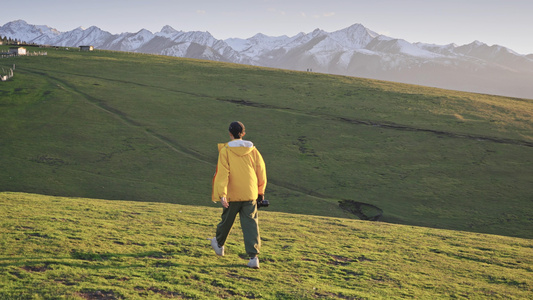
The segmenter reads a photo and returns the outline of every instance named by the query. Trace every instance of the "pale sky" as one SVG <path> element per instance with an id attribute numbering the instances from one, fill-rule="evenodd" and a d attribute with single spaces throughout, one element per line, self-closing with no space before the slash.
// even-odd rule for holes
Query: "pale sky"
<path id="1" fill-rule="evenodd" d="M 156 34 L 165 24 L 182 31 L 209 31 L 217 40 L 233 37 L 248 38 L 258 33 L 274 36 L 286 35 L 293 36 L 301 32 L 308 33 L 318 28 L 330 32 L 342 29 L 358 23 L 376 32 L 391 37 L 404 39 L 411 43 L 420 42 L 443 45 L 451 43 L 462 45 L 478 40 L 489 45 L 497 44 L 511 49 L 521 54 L 533 54 L 533 0 L 326 0 L 132 0 L 26 0 L 22 1 L 2 1 L 0 8 L 0 26 L 11 21 L 21 19 L 33 25 L 47 25 L 60 31 L 69 31 L 81 26 L 87 28 L 93 25 L 111 33 L 136 32 L 144 28 Z"/>

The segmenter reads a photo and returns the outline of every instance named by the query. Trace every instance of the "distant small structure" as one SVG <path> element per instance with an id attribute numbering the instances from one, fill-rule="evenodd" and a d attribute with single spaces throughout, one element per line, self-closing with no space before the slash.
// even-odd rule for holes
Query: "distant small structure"
<path id="1" fill-rule="evenodd" d="M 3 41 L 1 39 L 0 41 L 0 45 L 3 45 Z"/>
<path id="2" fill-rule="evenodd" d="M 92 51 L 94 50 L 94 46 L 80 46 L 80 51 Z"/>
<path id="3" fill-rule="evenodd" d="M 14 55 L 26 55 L 27 53 L 27 52 L 26 48 L 22 47 L 10 47 L 9 50 L 9 54 Z"/>
<path id="4" fill-rule="evenodd" d="M 14 76 L 14 74 L 13 69 L 8 69 L 7 73 L 6 75 L 2 75 L 7 72 L 2 68 L 2 74 L 0 74 L 0 81 L 2 81 L 3 82 L 8 80 Z"/>

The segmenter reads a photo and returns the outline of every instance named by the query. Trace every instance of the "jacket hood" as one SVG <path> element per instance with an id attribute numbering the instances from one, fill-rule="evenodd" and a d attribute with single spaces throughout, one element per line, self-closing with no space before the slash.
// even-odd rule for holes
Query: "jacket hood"
<path id="1" fill-rule="evenodd" d="M 227 149 L 233 153 L 238 156 L 243 156 L 248 154 L 254 150 L 255 148 L 252 142 L 251 141 L 241 140 L 233 140 L 229 142 L 224 144 L 218 144 L 218 146 L 219 152 L 223 147 L 227 147 Z"/>

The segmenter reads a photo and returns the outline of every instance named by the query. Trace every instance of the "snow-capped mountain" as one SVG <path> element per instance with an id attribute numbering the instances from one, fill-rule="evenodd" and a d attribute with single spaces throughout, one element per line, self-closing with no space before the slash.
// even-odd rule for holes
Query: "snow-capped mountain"
<path id="1" fill-rule="evenodd" d="M 48 26 L 31 25 L 21 20 L 17 20 L 0 27 L 0 35 L 32 43 L 74 47 L 82 45 L 92 45 L 98 49 L 126 51 L 211 60 L 304 71 L 310 69 L 317 72 L 363 77 L 467 91 L 527 98 L 533 99 L 533 54 L 521 55 L 505 47 L 496 45 L 491 46 L 478 41 L 460 46 L 454 44 L 442 45 L 419 43 L 411 43 L 403 39 L 384 36 L 358 24 L 330 33 L 317 29 L 309 33 L 300 33 L 292 37 L 286 36 L 272 37 L 259 33 L 248 39 L 233 38 L 224 40 L 215 39 L 209 32 L 185 32 L 177 30 L 167 25 L 156 33 L 143 29 L 135 33 L 112 34 L 94 26 L 87 29 L 79 28 L 66 32 L 60 32 Z"/>
<path id="2" fill-rule="evenodd" d="M 53 39 L 61 34 L 60 32 L 56 30 L 45 25 L 28 25 L 25 21 L 20 20 L 16 21 L 10 22 L 0 28 L 0 36 L 4 37 L 10 37 L 14 39 L 18 39 L 24 41 L 34 40 L 38 38 L 42 38 L 48 40 Z"/>

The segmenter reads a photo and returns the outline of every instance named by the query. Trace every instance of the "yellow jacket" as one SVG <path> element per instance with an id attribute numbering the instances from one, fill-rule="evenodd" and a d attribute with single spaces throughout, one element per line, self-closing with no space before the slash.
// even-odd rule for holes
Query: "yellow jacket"
<path id="1" fill-rule="evenodd" d="M 218 144 L 219 154 L 216 172 L 213 178 L 212 202 L 220 201 L 220 197 L 226 197 L 228 202 L 235 202 L 256 200 L 259 194 L 264 194 L 267 182 L 265 163 L 261 155 L 252 142 L 243 140 L 233 140 L 227 143 Z"/>

